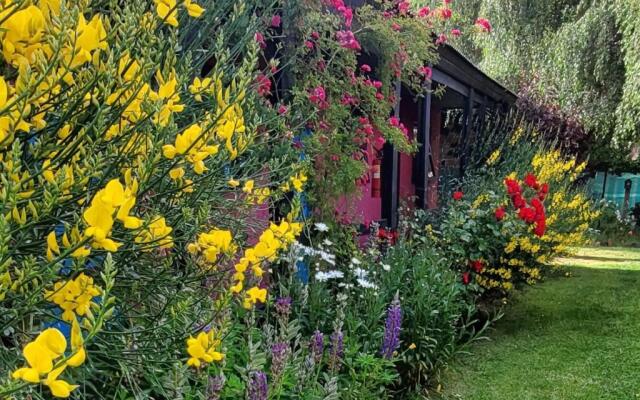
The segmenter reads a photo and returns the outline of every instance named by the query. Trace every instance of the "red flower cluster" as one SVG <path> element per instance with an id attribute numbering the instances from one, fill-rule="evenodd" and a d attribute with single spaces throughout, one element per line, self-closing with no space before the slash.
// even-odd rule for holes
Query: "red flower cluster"
<path id="1" fill-rule="evenodd" d="M 397 231 L 389 230 L 388 230 L 384 228 L 379 228 L 378 233 L 378 237 L 379 239 L 388 241 L 390 245 L 394 245 L 398 239 L 398 235 Z"/>
<path id="2" fill-rule="evenodd" d="M 462 200 L 463 196 L 463 192 L 459 191 L 457 191 L 453 193 L 453 196 L 452 196 L 455 201 L 459 201 Z"/>
<path id="3" fill-rule="evenodd" d="M 378 129 L 375 128 L 368 118 L 364 117 L 359 117 L 360 127 L 356 129 L 356 133 L 358 133 L 358 137 L 354 138 L 354 142 L 360 144 L 371 144 L 375 150 L 380 151 L 383 147 L 386 141 Z"/>
<path id="4" fill-rule="evenodd" d="M 271 81 L 267 76 L 262 73 L 260 73 L 256 78 L 257 87 L 257 91 L 260 96 L 266 97 L 270 95 L 271 89 Z"/>
<path id="5" fill-rule="evenodd" d="M 326 100 L 326 93 L 324 87 L 320 86 L 310 90 L 309 95 L 309 100 L 320 109 L 325 109 L 328 107 L 328 103 Z"/>
<path id="6" fill-rule="evenodd" d="M 492 29 L 491 23 L 486 19 L 484 18 L 478 18 L 476 21 L 475 25 L 480 28 L 480 30 L 487 33 L 491 33 Z"/>
<path id="7" fill-rule="evenodd" d="M 393 116 L 389 118 L 389 124 L 394 127 L 398 128 L 405 136 L 405 137 L 409 138 L 409 132 L 405 125 L 404 125 L 397 117 Z"/>
<path id="8" fill-rule="evenodd" d="M 528 202 L 523 195 L 523 189 L 518 181 L 509 178 L 505 179 L 505 184 L 507 192 L 511 199 L 513 206 L 516 208 L 519 218 L 529 224 L 535 224 L 534 232 L 537 236 L 542 237 L 546 230 L 546 216 L 544 204 L 542 202 L 548 193 L 549 189 L 548 184 L 540 184 L 537 179 L 533 174 L 527 174 L 524 179 L 524 184 L 537 192 L 537 196 L 533 198 Z M 496 218 L 500 221 L 499 214 L 504 218 L 504 213 L 496 211 Z"/>
<path id="9" fill-rule="evenodd" d="M 497 221 L 499 221 L 503 220 L 506 214 L 506 211 L 504 207 L 502 205 L 495 210 L 495 216 Z"/>
<path id="10" fill-rule="evenodd" d="M 484 267 L 484 262 L 481 260 L 474 260 L 470 262 L 471 269 L 472 268 L 476 273 L 480 273 L 483 271 Z"/>

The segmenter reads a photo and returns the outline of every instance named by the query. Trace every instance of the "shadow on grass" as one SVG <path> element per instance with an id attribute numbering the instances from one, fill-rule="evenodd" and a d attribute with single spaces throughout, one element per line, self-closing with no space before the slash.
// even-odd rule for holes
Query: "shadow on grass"
<path id="1" fill-rule="evenodd" d="M 596 268 L 585 266 L 573 266 L 554 271 L 541 285 L 526 288 L 512 298 L 511 303 L 505 310 L 505 317 L 496 324 L 494 332 L 500 335 L 517 335 L 523 332 L 540 334 L 549 331 L 554 331 L 560 328 L 574 333 L 584 331 L 589 334 L 608 335 L 611 331 L 611 326 L 622 320 L 630 314 L 636 314 L 640 317 L 640 311 L 633 312 L 624 306 L 630 304 L 627 298 L 630 294 L 630 288 L 640 288 L 640 261 L 625 261 L 626 264 L 637 264 L 639 269 L 617 268 L 613 266 L 605 268 Z M 565 275 L 566 270 L 571 272 L 570 276 Z"/>
<path id="2" fill-rule="evenodd" d="M 574 262 L 579 262 L 579 260 L 594 261 L 609 263 L 632 263 L 637 262 L 640 266 L 640 259 L 630 259 L 610 257 L 591 256 L 581 255 L 574 255 L 567 260 L 574 260 Z"/>

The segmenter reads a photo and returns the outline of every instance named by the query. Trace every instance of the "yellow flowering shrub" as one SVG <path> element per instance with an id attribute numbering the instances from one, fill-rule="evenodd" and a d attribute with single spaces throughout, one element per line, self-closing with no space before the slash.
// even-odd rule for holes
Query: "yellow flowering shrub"
<path id="1" fill-rule="evenodd" d="M 0 1 L 0 45 L 2 54 L 0 82 L 0 334 L 0 370 L 10 372 L 0 377 L 0 398 L 67 398 L 81 391 L 86 398 L 172 398 L 204 383 L 189 376 L 200 373 L 202 365 L 224 361 L 224 338 L 232 308 L 244 313 L 269 298 L 261 283 L 264 272 L 303 230 L 294 215 L 269 223 L 268 215 L 255 219 L 256 204 L 267 208 L 286 197 L 295 209 L 307 178 L 288 140 L 264 120 L 273 111 L 255 94 L 259 46 L 248 32 L 255 32 L 262 6 L 242 1 L 174 0 L 89 1 L 49 0 L 17 1 Z M 268 225 L 256 243 L 249 235 L 261 224 Z M 176 375 L 182 375 L 181 387 L 174 386 Z M 79 368 L 83 373 L 71 373 L 68 367 Z"/>
<path id="2" fill-rule="evenodd" d="M 442 237 L 433 239 L 461 270 L 463 283 L 468 284 L 474 282 L 482 289 L 503 292 L 507 292 L 522 284 L 533 285 L 543 278 L 545 269 L 552 265 L 555 258 L 571 252 L 573 248 L 586 244 L 590 239 L 588 234 L 591 224 L 599 216 L 592 204 L 576 181 L 585 168 L 586 163 L 580 163 L 573 157 L 563 155 L 557 150 L 549 149 L 530 139 L 520 129 L 516 129 L 512 139 L 490 154 L 477 173 L 467 178 L 469 192 L 460 191 L 454 194 L 451 206 L 445 216 L 441 229 Z"/>

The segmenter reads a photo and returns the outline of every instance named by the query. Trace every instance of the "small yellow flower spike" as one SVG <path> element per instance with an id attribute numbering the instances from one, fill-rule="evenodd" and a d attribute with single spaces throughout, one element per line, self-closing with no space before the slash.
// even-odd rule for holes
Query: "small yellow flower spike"
<path id="1" fill-rule="evenodd" d="M 59 246 L 57 242 L 56 235 L 55 231 L 53 231 L 48 234 L 47 239 L 47 258 L 50 262 L 54 259 L 55 255 L 59 255 L 60 254 L 60 250 Z"/>
<path id="2" fill-rule="evenodd" d="M 74 279 L 66 281 L 59 281 L 54 284 L 53 290 L 49 291 L 45 291 L 45 299 L 58 305 L 63 310 L 62 319 L 68 322 L 72 322 L 76 315 L 83 316 L 88 312 L 93 298 L 103 293 L 98 286 L 94 285 L 93 278 L 82 273 Z"/>
<path id="3" fill-rule="evenodd" d="M 36 384 L 41 382 L 49 388 L 53 396 L 59 398 L 68 398 L 73 390 L 78 387 L 58 378 L 67 366 L 79 366 L 84 362 L 84 358 L 81 359 L 75 355 L 70 358 L 67 363 L 55 367 L 55 360 L 62 357 L 67 347 L 67 343 L 65 338 L 59 330 L 54 328 L 48 328 L 39 334 L 35 340 L 29 343 L 24 347 L 23 354 L 29 367 L 20 368 L 13 372 L 12 378 L 17 379 Z M 75 323 L 72 328 L 72 351 L 78 343 L 78 336 L 79 327 L 74 319 Z M 68 362 L 75 358 L 73 364 Z"/>
<path id="4" fill-rule="evenodd" d="M 298 192 L 302 192 L 304 184 L 306 183 L 308 178 L 305 174 L 301 172 L 290 178 L 291 183 L 296 191 Z"/>
<path id="5" fill-rule="evenodd" d="M 43 380 L 44 385 L 48 386 L 53 396 L 59 398 L 68 398 L 73 390 L 79 387 L 78 385 L 72 385 L 65 381 L 57 379 L 62 372 L 66 369 L 66 365 L 62 365 L 62 366 L 55 369 L 49 373 L 44 381 Z"/>
<path id="6" fill-rule="evenodd" d="M 179 24 L 177 18 L 176 0 L 153 0 L 156 4 L 156 11 L 158 16 L 163 19 L 165 23 L 174 27 L 178 27 Z"/>
<path id="7" fill-rule="evenodd" d="M 186 365 L 198 368 L 204 363 L 208 363 L 220 361 L 224 359 L 224 354 L 215 350 L 221 344 L 220 340 L 214 337 L 214 331 L 212 330 L 208 333 L 204 332 L 200 332 L 196 338 L 190 337 L 187 341 L 187 351 L 190 356 Z"/>
<path id="8" fill-rule="evenodd" d="M 246 296 L 243 303 L 244 308 L 249 309 L 258 302 L 262 303 L 266 302 L 267 293 L 266 289 L 255 287 L 253 287 L 246 291 Z"/>
<path id="9" fill-rule="evenodd" d="M 181 167 L 180 167 L 172 169 L 169 173 L 170 177 L 173 180 L 178 180 L 184 177 L 185 173 L 184 169 Z"/>
<path id="10" fill-rule="evenodd" d="M 253 190 L 254 186 L 254 180 L 247 180 L 244 185 L 242 191 L 248 194 L 251 194 Z"/>
<path id="11" fill-rule="evenodd" d="M 194 18 L 198 18 L 201 17 L 205 10 L 205 9 L 201 7 L 197 4 L 192 2 L 191 0 L 185 0 L 184 3 L 185 8 L 187 9 L 188 15 Z"/>
<path id="12" fill-rule="evenodd" d="M 72 354 L 66 362 L 69 366 L 73 367 L 77 367 L 81 365 L 85 362 L 86 358 L 86 353 L 84 347 L 83 348 L 84 341 L 79 323 L 75 317 L 72 322 L 71 335 L 71 348 Z"/>

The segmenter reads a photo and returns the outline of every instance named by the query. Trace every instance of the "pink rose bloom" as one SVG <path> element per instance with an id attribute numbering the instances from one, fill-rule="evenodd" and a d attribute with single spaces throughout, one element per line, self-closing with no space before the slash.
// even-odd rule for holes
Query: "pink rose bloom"
<path id="1" fill-rule="evenodd" d="M 277 28 L 278 27 L 281 25 L 281 17 L 278 15 L 276 14 L 272 16 L 271 21 L 271 27 Z"/>
<path id="2" fill-rule="evenodd" d="M 353 12 L 351 8 L 345 7 L 344 10 L 341 11 L 343 15 L 345 22 L 345 26 L 348 28 L 350 28 L 352 24 L 353 18 Z"/>
<path id="3" fill-rule="evenodd" d="M 360 70 L 363 72 L 368 73 L 372 71 L 371 67 L 367 64 L 364 64 L 360 66 Z"/>
<path id="4" fill-rule="evenodd" d="M 447 36 L 444 34 L 440 34 L 436 40 L 435 43 L 437 45 L 441 45 L 446 43 L 447 41 Z"/>
<path id="5" fill-rule="evenodd" d="M 266 48 L 266 44 L 265 39 L 262 33 L 258 32 L 256 32 L 254 36 L 256 42 L 259 44 L 260 48 L 264 49 Z"/>
<path id="6" fill-rule="evenodd" d="M 451 31 L 451 35 L 455 37 L 460 37 L 461 35 L 461 31 L 458 29 L 452 29 Z"/>
<path id="7" fill-rule="evenodd" d="M 257 91 L 259 95 L 265 97 L 269 95 L 271 91 L 271 81 L 268 77 L 261 73 L 256 77 L 257 89 Z"/>
<path id="8" fill-rule="evenodd" d="M 426 66 L 423 66 L 418 69 L 418 74 L 419 74 L 427 79 L 431 79 L 432 75 L 432 70 L 430 67 Z"/>
<path id="9" fill-rule="evenodd" d="M 449 8 L 441 8 L 440 10 L 440 14 L 441 18 L 446 20 L 451 18 L 452 16 L 452 10 Z"/>
<path id="10" fill-rule="evenodd" d="M 315 46 L 315 44 L 311 41 L 307 40 L 306 42 L 305 40 L 305 45 L 308 49 L 313 50 Z"/>
<path id="11" fill-rule="evenodd" d="M 346 106 L 349 105 L 357 105 L 358 103 L 357 99 L 348 93 L 344 93 L 341 98 L 341 104 Z"/>
<path id="12" fill-rule="evenodd" d="M 409 2 L 405 0 L 404 0 L 399 3 L 398 4 L 398 10 L 401 15 L 404 15 L 408 13 L 410 6 Z"/>
<path id="13" fill-rule="evenodd" d="M 386 142 L 386 141 L 383 136 L 379 136 L 374 139 L 373 146 L 377 151 L 380 151 L 383 147 Z"/>
<path id="14" fill-rule="evenodd" d="M 325 90 L 323 86 L 319 86 L 310 90 L 309 96 L 309 100 L 320 109 L 325 109 L 328 107 L 328 103 L 326 101 L 326 94 Z"/>
<path id="15" fill-rule="evenodd" d="M 340 45 L 345 48 L 357 51 L 361 50 L 361 47 L 355 36 L 352 31 L 337 31 L 336 36 Z"/>
<path id="16" fill-rule="evenodd" d="M 418 15 L 418 17 L 424 18 L 429 16 L 431 11 L 430 8 L 431 7 L 424 7 L 420 8 L 417 15 Z"/>
<path id="17" fill-rule="evenodd" d="M 483 18 L 478 18 L 476 21 L 475 25 L 480 28 L 483 32 L 491 33 L 492 29 L 492 27 L 490 23 L 487 19 Z"/>
<path id="18" fill-rule="evenodd" d="M 288 112 L 288 108 L 284 105 L 280 105 L 278 109 L 278 113 L 282 115 L 286 114 Z"/>

